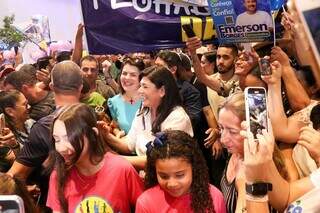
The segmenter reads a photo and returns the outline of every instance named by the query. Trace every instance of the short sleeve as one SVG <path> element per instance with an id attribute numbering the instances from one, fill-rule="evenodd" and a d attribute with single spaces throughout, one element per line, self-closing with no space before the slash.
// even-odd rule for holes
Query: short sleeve
<path id="1" fill-rule="evenodd" d="M 29 136 L 29 142 L 24 145 L 19 154 L 17 157 L 17 161 L 22 164 L 29 167 L 36 167 L 41 166 L 42 163 L 47 159 L 49 152 L 49 150 L 53 147 L 50 147 L 51 142 L 52 138 L 50 132 L 50 128 L 52 121 L 48 120 L 46 124 L 39 123 L 39 121 L 35 123 L 31 129 Z"/>
<path id="2" fill-rule="evenodd" d="M 113 120 L 117 121 L 117 117 L 115 108 L 114 104 L 115 106 L 114 99 L 115 97 L 111 98 L 110 97 L 107 101 L 107 105 L 109 109 L 111 116 Z"/>
<path id="3" fill-rule="evenodd" d="M 139 199 L 137 201 L 136 206 L 135 213 L 148 213 L 147 209 L 145 209 L 143 199 L 142 200 L 140 196 Z"/>
<path id="4" fill-rule="evenodd" d="M 179 130 L 183 131 L 187 133 L 192 137 L 194 135 L 191 122 L 189 117 L 182 107 L 176 107 L 169 115 L 161 125 L 161 129 L 162 131 L 167 130 Z"/>
<path id="5" fill-rule="evenodd" d="M 57 192 L 57 175 L 56 171 L 53 171 L 50 176 L 49 185 L 49 187 L 47 201 L 46 205 L 52 209 L 54 211 L 60 211 L 61 209 L 61 208 L 58 197 Z"/>

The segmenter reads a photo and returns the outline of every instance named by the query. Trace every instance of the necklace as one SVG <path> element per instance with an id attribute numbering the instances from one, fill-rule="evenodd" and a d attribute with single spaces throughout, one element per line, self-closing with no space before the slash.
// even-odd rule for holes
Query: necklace
<path id="1" fill-rule="evenodd" d="M 134 98 L 129 96 L 130 95 L 124 94 L 124 99 L 130 103 L 132 106 L 135 102 Z"/>

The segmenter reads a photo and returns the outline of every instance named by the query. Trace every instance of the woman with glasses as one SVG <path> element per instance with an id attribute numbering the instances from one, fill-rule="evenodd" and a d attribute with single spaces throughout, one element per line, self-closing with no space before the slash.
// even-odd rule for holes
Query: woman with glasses
<path id="1" fill-rule="evenodd" d="M 220 140 L 223 146 L 227 149 L 230 154 L 230 158 L 229 159 L 221 180 L 221 189 L 225 198 L 228 212 L 243 212 L 246 210 L 245 189 L 245 179 L 243 167 L 244 151 L 244 138 L 240 135 L 241 127 L 241 122 L 245 120 L 245 101 L 243 92 L 236 92 L 230 96 L 223 102 L 218 111 L 218 123 L 220 131 Z M 287 173 L 279 151 L 278 149 L 275 149 L 274 156 L 274 161 L 277 166 L 279 173 L 285 178 L 287 178 Z"/>
<path id="2" fill-rule="evenodd" d="M 123 64 L 119 80 L 120 94 L 108 99 L 108 106 L 113 120 L 117 122 L 121 130 L 122 130 L 127 134 L 131 127 L 131 125 L 136 113 L 140 107 L 142 102 L 138 90 L 140 86 L 139 80 L 139 76 L 141 72 L 145 67 L 143 60 L 127 58 Z"/>
<path id="3" fill-rule="evenodd" d="M 16 90 L 12 90 L 8 91 L 0 91 L 0 106 L 1 120 L 2 124 L 0 135 L 0 169 L 3 171 L 7 170 L 13 161 L 23 145 L 28 142 L 28 137 L 31 128 L 35 120 L 29 119 L 28 108 L 28 102 L 23 94 Z"/>

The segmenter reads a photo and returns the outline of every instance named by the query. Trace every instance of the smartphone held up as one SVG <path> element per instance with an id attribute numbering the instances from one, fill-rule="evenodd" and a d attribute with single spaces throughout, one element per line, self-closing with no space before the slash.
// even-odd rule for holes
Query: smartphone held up
<path id="1" fill-rule="evenodd" d="M 182 28 L 185 32 L 188 38 L 191 38 L 196 36 L 196 35 L 193 30 L 191 24 L 184 24 L 183 23 Z"/>
<path id="2" fill-rule="evenodd" d="M 0 195 L 0 212 L 4 212 L 21 213 L 25 213 L 24 203 L 20 196 L 14 195 Z"/>
<path id="3" fill-rule="evenodd" d="M 257 134 L 262 134 L 262 130 L 265 129 L 268 131 L 268 117 L 266 91 L 263 87 L 247 87 L 245 90 L 245 96 L 246 116 L 246 120 L 249 124 L 248 132 L 249 131 L 253 133 L 254 139 L 257 139 Z"/>
<path id="4" fill-rule="evenodd" d="M 264 58 L 260 58 L 262 59 L 259 59 L 259 66 L 261 75 L 271 75 L 272 73 L 272 72 L 269 59 Z"/>

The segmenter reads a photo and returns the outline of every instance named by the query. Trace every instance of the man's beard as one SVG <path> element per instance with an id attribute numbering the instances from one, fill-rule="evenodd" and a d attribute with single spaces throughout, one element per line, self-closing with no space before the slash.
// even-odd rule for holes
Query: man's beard
<path id="1" fill-rule="evenodd" d="M 231 70 L 235 69 L 234 68 L 234 65 L 228 67 L 224 67 L 221 69 L 220 67 L 220 70 L 218 65 L 217 69 L 218 67 L 218 73 L 222 74 L 227 73 Z"/>

